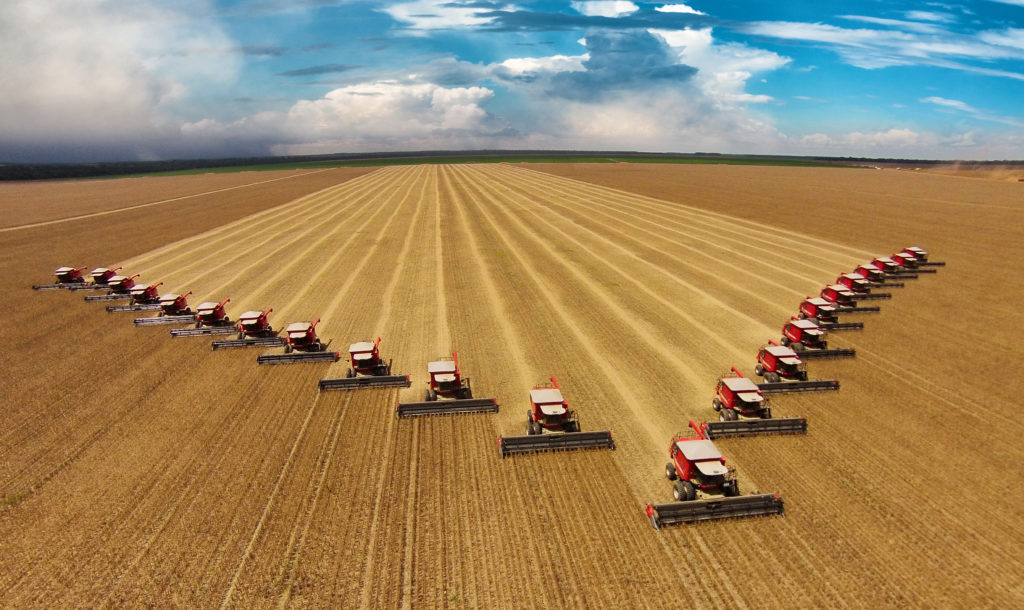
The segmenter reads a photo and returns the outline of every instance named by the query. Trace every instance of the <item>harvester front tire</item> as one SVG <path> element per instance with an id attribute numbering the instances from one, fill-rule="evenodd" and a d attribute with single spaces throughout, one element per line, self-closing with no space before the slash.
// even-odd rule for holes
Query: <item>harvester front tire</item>
<path id="1" fill-rule="evenodd" d="M 782 380 L 779 374 L 780 373 L 772 371 L 765 374 L 764 376 L 766 381 L 770 383 L 777 383 Z"/>
<path id="2" fill-rule="evenodd" d="M 293 348 L 291 344 L 286 344 L 285 347 L 285 354 L 291 354 L 293 350 Z"/>
<path id="3" fill-rule="evenodd" d="M 725 417 L 725 421 L 734 421 L 738 419 L 738 415 L 734 410 L 730 409 L 724 409 L 722 412 Z"/>
<path id="4" fill-rule="evenodd" d="M 673 487 L 673 498 L 677 501 L 682 502 L 694 500 L 696 497 L 696 491 L 690 482 L 682 480 L 677 480 Z"/>
<path id="5" fill-rule="evenodd" d="M 674 465 L 671 461 L 666 464 L 666 471 L 665 469 L 666 476 L 668 480 L 673 481 L 678 478 Z"/>
<path id="6" fill-rule="evenodd" d="M 798 352 L 800 352 L 804 350 L 804 346 L 802 342 L 792 342 L 789 346 L 793 351 Z"/>

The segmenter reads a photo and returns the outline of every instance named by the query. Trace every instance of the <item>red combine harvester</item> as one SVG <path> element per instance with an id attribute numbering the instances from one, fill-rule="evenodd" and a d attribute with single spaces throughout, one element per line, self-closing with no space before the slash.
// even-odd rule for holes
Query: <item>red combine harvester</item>
<path id="1" fill-rule="evenodd" d="M 901 282 L 889 281 L 885 273 L 880 266 L 876 266 L 876 264 L 872 262 L 857 266 L 853 273 L 868 281 L 872 288 L 879 287 L 904 287 L 905 283 Z M 915 279 L 917 275 L 905 274 L 900 276 L 900 279 Z"/>
<path id="2" fill-rule="evenodd" d="M 108 289 L 108 285 L 110 278 L 114 277 L 116 273 L 122 267 L 110 268 L 99 267 L 92 270 L 90 274 L 92 281 L 89 283 L 78 283 L 68 286 L 72 291 L 82 290 L 99 290 Z"/>
<path id="3" fill-rule="evenodd" d="M 320 379 L 318 385 L 320 390 L 347 390 L 370 387 L 409 387 L 411 383 L 409 375 L 392 375 L 391 370 L 391 363 L 383 360 L 378 349 L 382 338 L 378 337 L 375 342 L 365 341 L 350 344 L 349 351 L 350 367 L 346 372 L 346 378 L 334 378 Z"/>
<path id="4" fill-rule="evenodd" d="M 905 250 L 893 254 L 890 259 L 894 261 L 902 273 L 927 274 L 933 274 L 938 272 L 933 268 L 924 269 L 919 260 L 910 252 Z M 933 267 L 942 265 L 932 265 Z"/>
<path id="5" fill-rule="evenodd" d="M 213 350 L 228 348 L 238 348 L 264 346 L 279 346 L 284 344 L 285 340 L 277 336 L 277 331 L 273 329 L 268 320 L 268 316 L 274 310 L 271 308 L 264 311 L 248 311 L 239 316 L 236 327 L 238 334 L 236 340 L 216 340 L 211 345 Z"/>
<path id="6" fill-rule="evenodd" d="M 317 335 L 316 328 L 320 321 L 320 317 L 314 322 L 294 322 L 285 327 L 285 354 L 264 354 L 257 357 L 258 364 L 286 364 L 300 362 L 337 361 L 341 358 L 337 351 L 327 351 L 328 344 L 324 344 Z"/>
<path id="7" fill-rule="evenodd" d="M 129 276 L 116 275 L 109 278 L 107 286 L 109 291 L 106 295 L 88 296 L 84 297 L 84 300 L 89 302 L 131 299 L 131 292 L 136 284 L 135 279 L 139 277 L 139 273 Z"/>
<path id="8" fill-rule="evenodd" d="M 422 402 L 399 403 L 396 410 L 398 417 L 441 414 L 488 412 L 498 412 L 498 404 L 494 398 L 473 398 L 470 379 L 462 377 L 458 364 L 457 353 L 453 352 L 451 360 L 440 360 L 427 363 L 427 371 L 430 379 Z"/>
<path id="9" fill-rule="evenodd" d="M 225 306 L 231 299 L 228 298 L 220 302 L 202 302 L 196 308 L 196 319 L 194 328 L 170 330 L 171 337 L 223 335 L 235 334 L 236 330 L 230 318 L 226 313 Z"/>
<path id="10" fill-rule="evenodd" d="M 877 306 L 861 306 L 855 303 L 854 299 L 855 295 L 844 286 L 840 284 L 834 284 L 824 287 L 820 293 L 820 297 L 830 304 L 835 308 L 837 313 L 855 313 L 876 312 L 881 309 Z"/>
<path id="11" fill-rule="evenodd" d="M 160 296 L 158 304 L 160 311 L 157 317 L 147 318 L 135 318 L 134 324 L 140 326 L 186 323 L 195 323 L 196 318 L 188 304 L 187 297 L 192 293 L 190 291 L 183 294 L 177 294 L 171 293 Z"/>
<path id="12" fill-rule="evenodd" d="M 713 410 L 719 413 L 722 422 L 738 420 L 740 416 L 763 419 L 771 419 L 771 410 L 757 386 L 750 380 L 744 377 L 736 368 L 732 367 L 733 376 L 722 377 L 718 382 L 712 404 Z"/>
<path id="13" fill-rule="evenodd" d="M 527 412 L 527 436 L 499 437 L 499 448 L 501 456 L 505 457 L 512 454 L 562 449 L 615 448 L 610 431 L 581 432 L 579 421 L 574 411 L 569 408 L 554 377 L 551 376 L 552 385 L 535 387 L 530 392 L 531 409 Z M 562 432 L 554 435 L 543 435 L 545 431 Z"/>
<path id="14" fill-rule="evenodd" d="M 647 506 L 646 513 L 656 530 L 663 525 L 739 517 L 784 514 L 782 499 L 776 493 L 741 497 L 734 470 L 726 465 L 725 459 L 717 448 L 695 423 L 691 421 L 690 426 L 697 436 L 674 436 L 669 451 L 671 460 L 666 464 L 665 473 L 668 480 L 673 482 L 673 497 L 676 502 Z"/>
<path id="15" fill-rule="evenodd" d="M 784 434 L 805 433 L 807 425 L 804 418 L 783 418 L 773 419 L 771 410 L 758 385 L 743 376 L 734 366 L 733 369 L 734 376 L 723 377 L 718 383 L 713 401 L 713 408 L 719 415 L 719 422 L 705 422 L 701 428 L 709 438 L 766 434 Z"/>
<path id="16" fill-rule="evenodd" d="M 764 378 L 765 382 L 757 385 L 758 389 L 764 394 L 785 392 L 839 390 L 839 380 L 809 380 L 805 365 L 796 352 L 788 347 L 782 346 L 771 340 L 769 344 L 761 348 L 758 353 L 755 373 Z"/>
<path id="17" fill-rule="evenodd" d="M 819 324 L 826 323 L 834 323 L 838 321 L 837 309 L 833 303 L 821 297 L 813 297 L 809 296 L 800 303 L 798 317 L 802 319 L 808 319 Z"/>
<path id="18" fill-rule="evenodd" d="M 54 271 L 55 279 L 54 283 L 48 284 L 32 285 L 33 290 L 48 290 L 63 289 L 78 286 L 85 286 L 85 280 L 82 274 L 86 267 L 75 268 L 63 266 L 58 268 Z"/>
<path id="19" fill-rule="evenodd" d="M 140 311 L 155 310 L 160 309 L 158 288 L 164 283 L 162 282 L 146 285 L 136 285 L 131 288 L 130 293 L 131 302 L 127 305 L 115 306 L 109 306 L 105 309 L 109 312 Z"/>
<path id="20" fill-rule="evenodd" d="M 871 285 L 869 281 L 856 273 L 844 273 L 837 278 L 836 283 L 844 286 L 856 295 L 869 293 L 871 289 Z"/>
<path id="21" fill-rule="evenodd" d="M 809 320 L 794 318 L 784 325 L 782 330 L 783 334 L 781 341 L 782 345 L 789 347 L 800 354 L 802 358 L 828 358 L 851 357 L 855 355 L 855 351 L 851 349 L 829 349 L 825 337 L 825 331 L 818 325 Z"/>
<path id="22" fill-rule="evenodd" d="M 936 261 L 929 261 L 928 252 L 917 246 L 909 246 L 900 251 L 910 254 L 918 260 L 918 267 L 944 267 L 947 263 Z"/>

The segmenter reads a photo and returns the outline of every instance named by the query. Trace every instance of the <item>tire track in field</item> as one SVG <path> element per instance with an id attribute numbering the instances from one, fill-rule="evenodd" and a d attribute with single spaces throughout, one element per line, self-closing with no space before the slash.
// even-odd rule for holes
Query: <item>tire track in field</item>
<path id="1" fill-rule="evenodd" d="M 559 192 L 566 197 L 581 201 L 587 206 L 602 205 L 622 213 L 625 217 L 634 218 L 640 217 L 648 222 L 700 244 L 704 247 L 723 251 L 727 256 L 714 259 L 717 263 L 728 257 L 735 257 L 749 260 L 758 268 L 766 266 L 774 272 L 783 272 L 799 280 L 807 281 L 807 276 L 788 269 L 795 266 L 805 268 L 811 271 L 818 271 L 821 267 L 803 261 L 813 251 L 821 249 L 808 242 L 815 239 L 795 232 L 788 233 L 802 238 L 796 239 L 774 235 L 765 236 L 764 226 L 753 229 L 735 226 L 741 222 L 749 222 L 737 217 L 717 214 L 724 222 L 715 217 L 706 217 L 704 212 L 695 213 L 679 210 L 690 206 L 655 200 L 659 205 L 645 204 L 645 197 L 597 187 L 594 199 L 585 199 L 571 188 L 574 184 L 556 184 L 547 187 Z M 815 255 L 818 259 L 840 260 L 833 247 L 828 255 Z M 740 248 L 752 250 L 757 255 L 745 254 Z M 736 236 L 724 238 L 723 233 Z M 848 264 L 848 260 L 836 265 Z M 640 216 L 647 214 L 652 218 Z M 702 226 L 695 226 L 695 221 Z"/>
<path id="2" fill-rule="evenodd" d="M 311 483 L 308 505 L 300 518 L 293 523 L 278 577 L 284 588 L 278 599 L 279 604 L 286 604 L 294 593 L 296 584 L 294 575 L 302 560 L 313 518 L 317 514 L 324 482 L 334 460 L 343 419 L 339 419 L 331 435 L 334 439 L 326 449 L 327 454 L 318 456 L 321 467 L 318 475 L 316 469 L 310 476 L 319 480 L 319 484 Z M 378 260 L 377 252 L 385 237 L 395 231 L 392 226 L 406 207 L 414 187 L 418 185 L 415 179 L 405 180 L 404 192 L 398 187 L 393 189 L 394 195 L 384 195 L 400 198 L 391 211 L 377 235 L 372 241 L 373 245 L 365 251 L 362 258 L 352 271 L 344 285 L 338 290 L 328 311 L 334 312 L 334 305 L 347 297 L 355 279 L 361 276 L 364 268 L 372 261 Z M 385 205 L 379 205 L 374 213 L 374 217 L 389 208 Z M 415 228 L 415 220 L 409 223 L 409 233 Z M 345 401 L 344 410 L 351 409 L 349 401 Z M 418 170 L 412 177 L 422 174 L 422 170 Z M 378 319 L 384 314 L 377 312 Z M 393 277 L 399 277 L 397 271 Z M 414 219 L 420 214 L 416 212 Z M 272 506 L 268 502 L 268 509 Z M 394 279 L 391 285 L 393 290 Z"/>
<path id="3" fill-rule="evenodd" d="M 361 238 L 360 233 L 369 223 L 386 209 L 385 205 L 380 205 L 356 230 L 351 232 L 347 239 L 339 245 L 332 248 L 333 254 L 313 277 L 300 277 L 301 283 L 306 286 L 281 308 L 281 312 L 288 312 L 298 303 L 305 299 L 318 283 L 326 277 L 336 273 L 341 259 L 352 254 L 349 250 L 350 246 Z M 295 256 L 293 264 L 282 267 L 275 275 L 268 279 L 262 290 L 253 296 L 253 301 L 267 293 L 282 292 L 277 284 L 295 268 L 311 257 L 312 253 L 322 248 L 325 242 L 334 238 L 334 233 L 328 233 Z M 375 245 L 369 249 L 364 261 L 377 251 L 377 244 L 386 233 L 386 229 L 397 216 L 403 204 L 411 193 L 416 182 L 412 181 L 405 195 L 398 203 L 387 220 L 385 228 L 374 241 Z M 389 301 L 385 300 L 385 306 Z"/>
<path id="4" fill-rule="evenodd" d="M 208 261 L 221 261 L 226 253 L 237 255 L 239 242 L 249 243 L 255 238 L 271 235 L 284 236 L 290 231 L 299 231 L 298 226 L 326 209 L 336 208 L 335 199 L 346 195 L 353 200 L 332 214 L 332 218 L 360 202 L 366 194 L 387 178 L 375 172 L 294 200 L 232 222 L 212 230 L 178 241 L 122 263 L 126 268 L 145 267 L 149 273 L 161 273 L 168 268 L 174 273 L 183 274 L 197 268 L 211 270 L 228 265 L 225 261 L 211 267 Z M 282 229 L 280 225 L 287 218 L 292 226 L 288 229 Z M 320 227 L 329 223 L 323 219 L 315 227 Z M 309 235 L 308 229 L 303 235 Z"/>
<path id="5" fill-rule="evenodd" d="M 316 398 L 312 402 L 307 410 L 298 434 L 292 444 L 289 452 L 276 479 L 256 525 L 241 558 L 238 563 L 220 605 L 221 608 L 226 608 L 230 602 L 239 578 L 248 560 L 251 555 L 275 500 L 277 493 L 287 474 L 293 459 L 304 436 L 308 425 L 319 401 L 319 391 Z"/>
<path id="6" fill-rule="evenodd" d="M 565 241 L 569 241 L 587 252 L 589 256 L 615 272 L 618 276 L 632 284 L 639 290 L 695 327 L 712 342 L 717 344 L 725 350 L 734 352 L 739 358 L 746 354 L 719 334 L 708 329 L 706 325 L 668 299 L 649 288 L 647 284 L 636 279 L 633 274 L 583 242 L 569 235 L 567 231 L 558 228 L 552 223 L 547 223 L 545 219 L 527 206 L 523 205 L 518 208 L 521 214 L 528 214 L 536 218 L 540 225 L 546 226 L 560 234 Z M 587 233 L 608 247 L 604 251 L 619 251 L 618 259 L 627 259 L 652 269 L 689 292 L 698 294 L 708 300 L 719 304 L 720 308 L 756 327 L 758 331 L 764 330 L 770 334 L 771 329 L 762 322 L 731 307 L 724 301 L 692 283 L 681 279 L 666 269 L 650 262 L 593 229 L 581 227 Z M 512 200 L 524 201 L 524 196 L 510 193 L 505 199 L 511 204 Z M 506 204 L 505 211 L 511 215 L 510 208 Z M 535 230 L 531 231 L 528 226 L 525 231 L 540 234 Z M 548 242 L 537 239 L 541 243 L 545 244 Z"/>
<path id="7" fill-rule="evenodd" d="M 238 261 L 252 260 L 233 273 L 230 279 L 210 289 L 209 294 L 221 294 L 237 282 L 247 282 L 246 274 L 251 274 L 257 269 L 267 264 L 270 259 L 279 256 L 286 256 L 292 252 L 294 243 L 301 241 L 301 238 L 315 234 L 322 227 L 329 227 L 335 230 L 326 232 L 311 246 L 307 246 L 302 253 L 307 255 L 313 250 L 315 245 L 325 242 L 337 233 L 335 222 L 337 218 L 345 214 L 351 203 L 338 209 L 318 223 L 304 231 L 292 242 L 281 244 L 268 251 L 266 247 L 278 241 L 275 235 L 271 235 L 238 252 L 231 258 L 218 265 L 214 266 L 182 283 L 189 284 L 196 284 L 206 277 L 237 265 Z M 304 262 L 304 256 L 287 257 L 288 263 L 276 269 L 271 277 L 263 282 L 263 291 L 286 275 L 290 271 Z M 384 208 L 379 206 L 363 221 L 358 230 L 365 228 Z M 253 296 L 239 303 L 258 302 Z M 359 233 L 353 233 L 350 239 L 355 237 Z"/>
<path id="8" fill-rule="evenodd" d="M 711 211 L 685 204 L 666 201 L 617 189 L 595 185 L 583 181 L 559 177 L 526 168 L 509 169 L 503 171 L 519 172 L 536 178 L 538 183 L 553 184 L 555 189 L 561 185 L 578 193 L 591 193 L 598 197 L 624 197 L 631 201 L 635 201 L 635 205 L 661 211 L 676 218 L 710 224 L 722 232 L 744 236 L 773 246 L 765 251 L 775 254 L 779 248 L 793 249 L 797 254 L 806 254 L 807 248 L 823 252 L 819 256 L 823 258 L 834 258 L 838 264 L 845 264 L 837 250 L 849 251 L 849 256 L 874 258 L 874 253 L 816 238 L 775 226 Z M 750 233 L 739 231 L 740 226 Z M 721 225 L 713 225 L 718 220 Z M 735 240 L 745 243 L 741 238 Z M 771 237 L 760 237 L 767 234 Z"/>
<path id="9" fill-rule="evenodd" d="M 535 197 L 550 208 L 563 210 L 561 216 L 575 224 L 581 224 L 580 218 L 596 223 L 596 219 L 574 209 L 586 209 L 586 213 L 596 213 L 609 221 L 598 224 L 602 229 L 636 245 L 631 253 L 645 248 L 653 250 L 692 271 L 714 280 L 721 279 L 702 265 L 687 264 L 692 262 L 661 248 L 652 248 L 650 240 L 641 239 L 618 228 L 622 226 L 630 227 L 637 233 L 648 235 L 669 244 L 674 248 L 682 248 L 693 255 L 711 262 L 716 266 L 724 266 L 760 284 L 766 284 L 801 297 L 806 293 L 794 289 L 792 285 L 775 281 L 771 278 L 731 262 L 723 257 L 716 257 L 707 253 L 706 249 L 671 240 L 666 235 L 629 221 L 636 219 L 663 231 L 684 235 L 682 231 L 668 228 L 662 223 L 640 218 L 635 208 L 617 215 L 600 210 L 606 209 L 618 212 L 618 208 L 580 197 L 568 191 L 550 189 Z M 775 300 L 764 296 L 761 292 L 738 286 L 731 287 L 773 308 L 786 309 Z M 519 185 L 493 176 L 488 177 L 513 189 Z M 764 265 L 762 260 L 736 252 L 736 256 Z M 671 273 L 666 267 L 656 265 L 648 259 L 640 259 L 666 273 Z M 575 208 L 558 202 L 566 199 L 576 201 L 579 205 Z M 699 240 L 708 245 L 719 247 L 709 240 Z M 789 272 L 794 277 L 805 280 L 805 276 Z M 522 196 L 531 197 L 530 192 L 527 188 Z M 561 195 L 560 199 L 555 199 L 554 194 Z M 622 204 L 628 206 L 629 202 L 624 200 Z M 772 266 L 773 271 L 779 268 Z"/>
<path id="10" fill-rule="evenodd" d="M 127 211 L 150 207 L 173 202 L 227 191 L 236 190 L 283 180 L 291 179 L 313 174 L 329 171 L 334 168 L 315 170 L 298 174 L 265 180 L 242 185 L 238 185 L 189 195 L 182 196 L 110 210 L 85 214 L 59 219 L 39 222 L 10 227 L 0 228 L 0 233 L 58 224 L 101 216 L 105 216 Z"/>

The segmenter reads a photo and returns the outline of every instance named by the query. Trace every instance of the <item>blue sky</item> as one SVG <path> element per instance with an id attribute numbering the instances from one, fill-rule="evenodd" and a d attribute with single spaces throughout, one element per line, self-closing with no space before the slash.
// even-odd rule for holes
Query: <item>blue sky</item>
<path id="1" fill-rule="evenodd" d="M 429 0 L 374 2 L 332 0 L 7 0 L 0 5 L 0 161 L 81 161 L 414 150 L 509 149 L 621 150 L 965 159 L 1024 159 L 1024 0 L 953 2 L 848 1 L 774 2 L 695 0 L 690 2 Z"/>

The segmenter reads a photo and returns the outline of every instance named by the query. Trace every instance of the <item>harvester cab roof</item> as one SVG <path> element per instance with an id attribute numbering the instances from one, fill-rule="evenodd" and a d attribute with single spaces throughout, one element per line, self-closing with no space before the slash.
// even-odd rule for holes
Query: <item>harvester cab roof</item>
<path id="1" fill-rule="evenodd" d="M 197 311 L 199 315 L 209 315 L 213 313 L 219 308 L 223 308 L 223 304 L 215 302 L 202 302 L 197 307 Z"/>
<path id="2" fill-rule="evenodd" d="M 530 398 L 532 403 L 546 416 L 556 416 L 565 414 L 567 410 L 567 404 L 558 388 L 535 388 L 530 391 Z"/>
<path id="3" fill-rule="evenodd" d="M 757 405 L 763 402 L 764 398 L 756 384 L 752 381 L 744 377 L 724 377 L 720 382 L 729 393 L 739 400 L 752 405 Z"/>
<path id="4" fill-rule="evenodd" d="M 675 441 L 675 446 L 686 460 L 695 464 L 703 476 L 716 476 L 728 474 L 729 470 L 723 462 L 723 456 L 711 440 L 704 439 L 680 439 Z"/>
<path id="5" fill-rule="evenodd" d="M 922 248 L 917 246 L 910 246 L 903 249 L 903 252 L 907 252 L 913 255 L 917 258 L 923 261 L 926 261 L 929 253 Z"/>
<path id="6" fill-rule="evenodd" d="M 428 362 L 427 367 L 428 373 L 436 383 L 451 383 L 457 381 L 457 368 L 454 360 L 440 360 L 436 361 Z"/>
<path id="7" fill-rule="evenodd" d="M 287 325 L 285 329 L 286 334 L 291 338 L 301 338 L 308 334 L 314 325 L 309 322 L 295 322 Z"/>
<path id="8" fill-rule="evenodd" d="M 257 311 L 247 311 L 240 315 L 238 319 L 239 323 L 245 325 L 249 325 L 257 322 L 260 317 L 264 315 L 263 312 Z"/>
<path id="9" fill-rule="evenodd" d="M 796 352 L 790 348 L 785 346 L 769 345 L 764 348 L 765 352 L 769 354 L 783 364 L 796 366 L 801 364 L 802 362 Z"/>
<path id="10" fill-rule="evenodd" d="M 831 311 L 835 309 L 833 303 L 821 297 L 810 297 L 805 301 L 808 303 L 815 306 L 815 307 L 824 309 L 827 311 Z"/>
<path id="11" fill-rule="evenodd" d="M 349 352 L 354 360 L 363 360 L 372 359 L 374 351 L 376 351 L 376 344 L 368 341 L 364 341 L 351 344 L 349 348 Z"/>
<path id="12" fill-rule="evenodd" d="M 68 266 L 63 266 L 56 269 L 54 273 L 59 276 L 60 275 L 64 275 L 76 270 L 76 268 L 66 267 Z"/>

